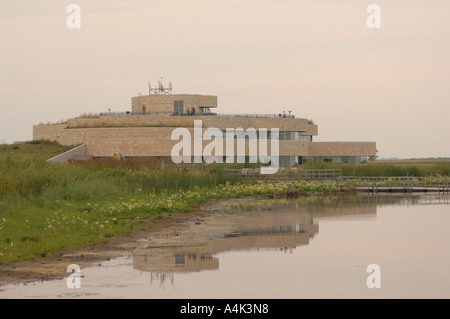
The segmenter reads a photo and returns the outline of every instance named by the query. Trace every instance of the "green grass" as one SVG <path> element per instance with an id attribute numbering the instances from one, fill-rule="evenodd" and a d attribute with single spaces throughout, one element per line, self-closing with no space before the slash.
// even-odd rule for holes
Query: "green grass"
<path id="1" fill-rule="evenodd" d="M 43 145 L 38 143 L 20 145 L 18 150 L 11 146 L 0 146 L 0 199 L 8 198 L 16 200 L 24 199 L 43 205 L 59 200 L 83 201 L 92 200 L 101 200 L 109 197 L 128 196 L 141 192 L 148 192 L 157 193 L 192 189 L 194 186 L 203 187 L 215 186 L 228 180 L 223 174 L 209 174 L 190 170 L 180 173 L 173 170 L 161 170 L 148 167 L 132 167 L 120 162 L 116 164 L 108 163 L 95 163 L 88 165 L 56 165 L 45 162 L 47 159 L 68 149 L 55 144 L 50 145 L 43 141 Z"/>
<path id="2" fill-rule="evenodd" d="M 97 245 L 106 241 L 113 237 L 142 227 L 144 219 L 151 217 L 158 219 L 164 218 L 168 214 L 193 211 L 199 204 L 214 198 L 230 198 L 234 197 L 285 194 L 289 191 L 310 193 L 335 191 L 334 184 L 300 182 L 243 184 L 233 177 L 222 174 L 222 165 L 211 166 L 207 173 L 200 170 L 187 170 L 181 171 L 153 169 L 142 165 L 131 166 L 125 162 L 101 163 L 94 163 L 87 165 L 63 165 L 46 163 L 46 160 L 69 149 L 56 143 L 45 141 L 34 141 L 18 145 L 0 145 L 0 264 L 50 256 L 57 251 Z M 349 171 L 343 173 L 350 175 L 353 171 L 363 175 L 387 173 L 390 169 L 411 173 L 410 165 L 391 167 L 378 164 L 339 167 Z M 448 164 L 432 164 L 416 166 L 420 174 L 448 174 Z M 391 173 L 397 175 L 397 171 Z"/>
<path id="3" fill-rule="evenodd" d="M 139 228 L 145 218 L 152 217 L 157 219 L 165 218 L 166 213 L 172 213 L 193 211 L 201 203 L 214 198 L 226 198 L 244 196 L 266 195 L 286 192 L 293 184 L 242 184 L 234 177 L 226 176 L 219 172 L 203 172 L 199 170 L 185 170 L 181 172 L 155 169 L 140 165 L 134 166 L 123 162 L 103 163 L 95 163 L 87 165 L 70 165 L 50 164 L 46 160 L 70 148 L 46 141 L 35 141 L 18 145 L 0 145 L 0 263 L 6 263 L 50 256 L 57 251 L 97 245 L 113 237 Z M 295 185 L 299 190 L 320 191 L 326 188 L 322 185 L 299 184 Z"/>
<path id="4" fill-rule="evenodd" d="M 0 160 L 18 164 L 30 160 L 38 162 L 43 161 L 69 150 L 75 146 L 64 146 L 60 145 L 56 142 L 54 142 L 43 140 L 38 141 L 31 141 L 24 143 L 20 144 L 8 145 L 6 144 L 0 145 Z"/>
<path id="5" fill-rule="evenodd" d="M 430 176 L 450 176 L 450 161 L 433 161 L 401 162 L 374 162 L 366 164 L 337 164 L 317 162 L 312 161 L 302 165 L 302 168 L 307 169 L 342 169 L 342 174 L 345 176 L 384 176 L 388 177 L 411 176 L 421 177 Z"/>
<path id="6" fill-rule="evenodd" d="M 196 171 L 188 171 L 181 173 L 169 170 L 163 171 L 146 167 L 133 168 L 123 164 L 63 165 L 49 164 L 46 160 L 71 148 L 47 141 L 34 141 L 18 145 L 0 145 L 0 263 L 16 261 L 50 255 L 52 251 L 99 244 L 109 238 L 131 230 L 140 222 L 136 217 L 156 216 L 164 212 L 189 210 L 193 208 L 186 204 L 173 205 L 164 201 L 169 194 L 191 190 L 195 188 L 210 188 L 230 180 L 221 174 L 208 174 Z M 133 207 L 131 199 L 145 198 L 150 207 Z M 111 203 L 129 203 L 128 207 L 123 207 L 120 211 L 111 207 Z"/>

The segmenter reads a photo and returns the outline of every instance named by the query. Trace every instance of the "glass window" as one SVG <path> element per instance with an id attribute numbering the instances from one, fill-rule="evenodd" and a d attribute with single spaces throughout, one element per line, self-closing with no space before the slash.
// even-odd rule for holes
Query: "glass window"
<path id="1" fill-rule="evenodd" d="M 183 114 L 184 110 L 184 101 L 182 100 L 175 100 L 174 103 L 174 115 L 179 115 Z"/>
<path id="2" fill-rule="evenodd" d="M 302 141 L 311 142 L 312 142 L 312 136 L 310 135 L 298 135 L 298 140 Z"/>
<path id="3" fill-rule="evenodd" d="M 183 254 L 175 254 L 175 265 L 178 266 L 185 266 L 185 255 Z"/>

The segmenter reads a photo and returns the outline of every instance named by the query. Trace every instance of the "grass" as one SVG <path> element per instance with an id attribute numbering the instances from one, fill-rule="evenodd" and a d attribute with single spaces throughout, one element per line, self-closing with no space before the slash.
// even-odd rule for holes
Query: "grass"
<path id="1" fill-rule="evenodd" d="M 223 175 L 220 164 L 207 172 L 196 170 L 175 171 L 154 169 L 140 165 L 133 166 L 123 162 L 109 163 L 95 163 L 87 165 L 59 165 L 47 163 L 48 159 L 71 148 L 47 141 L 34 141 L 18 145 L 0 145 L 0 264 L 50 256 L 57 251 L 97 245 L 106 241 L 113 237 L 142 227 L 145 219 L 151 217 L 157 219 L 164 218 L 170 214 L 193 211 L 199 204 L 215 198 L 225 198 L 295 193 L 327 192 L 334 191 L 335 183 L 309 183 L 304 181 L 271 183 L 241 183 L 237 178 Z M 342 168 L 363 174 L 387 172 L 384 166 L 372 164 L 363 166 L 350 166 Z M 419 167 L 419 173 L 448 174 L 448 164 L 432 166 Z M 400 166 L 394 169 L 409 173 L 409 168 Z"/>
<path id="2" fill-rule="evenodd" d="M 312 161 L 302 165 L 302 168 L 309 169 L 342 169 L 342 174 L 345 176 L 383 176 L 387 177 L 412 176 L 420 177 L 433 176 L 450 176 L 450 161 L 428 161 L 406 162 L 373 162 L 366 164 L 338 164 L 315 162 Z"/>
<path id="3" fill-rule="evenodd" d="M 132 168 L 123 165 L 99 164 L 85 166 L 71 165 L 56 165 L 45 162 L 48 159 L 71 148 L 47 141 L 33 141 L 18 145 L 0 145 L 0 263 L 10 262 L 45 256 L 56 250 L 95 245 L 103 242 L 108 238 L 134 229 L 141 221 L 137 218 L 169 212 L 188 210 L 193 208 L 185 204 L 170 204 L 166 200 L 169 194 L 191 190 L 195 187 L 210 188 L 228 181 L 222 174 L 204 174 L 194 171 L 188 171 L 181 174 L 174 171 L 163 171 L 144 167 Z M 132 200 L 145 199 L 148 206 L 135 207 Z M 116 210 L 114 205 L 122 208 Z"/>
<path id="4" fill-rule="evenodd" d="M 141 227 L 144 219 L 149 217 L 162 218 L 168 214 L 193 211 L 201 203 L 214 198 L 266 195 L 284 193 L 289 189 L 295 188 L 299 191 L 327 191 L 327 185 L 307 183 L 267 183 L 247 184 L 239 183 L 236 177 L 226 176 L 219 171 L 209 172 L 186 170 L 181 172 L 155 169 L 143 166 L 129 166 L 122 162 L 113 163 L 94 163 L 90 165 L 61 165 L 46 163 L 47 159 L 67 150 L 69 148 L 45 141 L 36 141 L 18 145 L 0 145 L 0 264 L 36 258 L 48 257 L 57 251 L 97 245 L 113 237 Z"/>

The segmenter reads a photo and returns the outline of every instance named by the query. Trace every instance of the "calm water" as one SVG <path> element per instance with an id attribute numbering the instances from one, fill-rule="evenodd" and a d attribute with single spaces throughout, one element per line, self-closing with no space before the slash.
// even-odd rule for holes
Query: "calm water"
<path id="1" fill-rule="evenodd" d="M 68 289 L 65 280 L 0 287 L 0 298 L 175 298 L 428 298 L 450 298 L 450 196 L 427 194 L 423 195 L 362 195 L 331 197 L 311 197 L 292 200 L 259 200 L 251 201 L 237 200 L 218 207 L 216 215 L 187 224 L 176 236 L 142 241 L 142 247 L 98 266 L 81 269 L 81 289 Z M 380 265 L 380 288 L 368 288 L 366 281 L 371 274 L 366 270 L 369 264 Z"/>

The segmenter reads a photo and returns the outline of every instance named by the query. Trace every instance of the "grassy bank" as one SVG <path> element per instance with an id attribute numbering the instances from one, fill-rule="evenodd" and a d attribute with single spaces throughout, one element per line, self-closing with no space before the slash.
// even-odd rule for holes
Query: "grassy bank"
<path id="1" fill-rule="evenodd" d="M 68 149 L 57 144 L 43 141 L 14 145 L 0 145 L 0 263 L 5 263 L 49 256 L 55 251 L 95 245 L 104 242 L 110 238 L 141 227 L 144 218 L 152 216 L 158 218 L 167 217 L 174 213 L 192 211 L 201 203 L 214 198 L 228 198 L 244 196 L 270 195 L 281 193 L 293 188 L 300 192 L 318 192 L 330 190 L 327 185 L 303 182 L 270 184 L 260 183 L 251 185 L 239 183 L 235 177 L 228 177 L 218 172 L 210 173 L 188 170 L 180 172 L 168 170 L 163 171 L 146 167 L 131 167 L 118 162 L 118 164 L 66 165 L 49 164 L 45 160 Z"/>
<path id="2" fill-rule="evenodd" d="M 97 245 L 113 237 L 143 227 L 144 219 L 149 217 L 166 218 L 176 213 L 194 211 L 199 204 L 212 199 L 281 194 L 287 194 L 334 191 L 335 183 L 309 183 L 304 181 L 290 182 L 245 184 L 233 177 L 222 174 L 220 169 L 212 169 L 208 172 L 185 170 L 180 172 L 155 169 L 143 166 L 133 166 L 123 162 L 111 163 L 94 163 L 87 165 L 61 165 L 49 164 L 45 160 L 70 149 L 55 143 L 41 141 L 15 145 L 0 145 L 0 264 L 48 256 L 57 251 Z M 316 162 L 312 168 L 342 168 L 345 175 L 372 176 L 433 175 L 437 174 L 448 175 L 450 163 L 418 166 L 410 163 L 405 166 L 391 167 L 379 164 L 359 165 L 338 165 L 322 164 L 318 167 Z"/>

